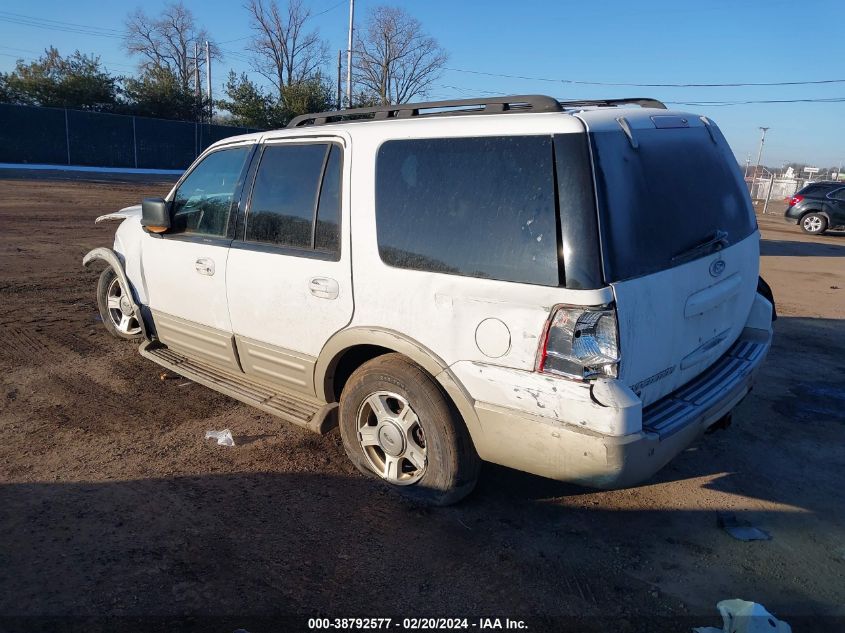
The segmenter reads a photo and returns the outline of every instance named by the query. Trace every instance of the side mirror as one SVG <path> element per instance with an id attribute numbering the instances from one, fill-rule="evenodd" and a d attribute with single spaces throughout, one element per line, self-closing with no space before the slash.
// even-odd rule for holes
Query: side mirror
<path id="1" fill-rule="evenodd" d="M 168 230 L 171 225 L 170 210 L 171 206 L 170 203 L 161 198 L 147 198 L 142 201 L 142 210 L 141 225 L 145 227 L 148 231 L 155 233 L 162 233 Z"/>

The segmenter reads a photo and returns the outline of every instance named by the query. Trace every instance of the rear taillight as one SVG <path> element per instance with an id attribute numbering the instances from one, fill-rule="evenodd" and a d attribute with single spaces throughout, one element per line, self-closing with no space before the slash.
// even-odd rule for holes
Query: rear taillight
<path id="1" fill-rule="evenodd" d="M 585 308 L 581 307 L 557 307 L 548 323 L 538 356 L 537 371 L 580 380 L 584 380 L 601 375 L 615 377 L 617 373 L 617 366 L 620 359 L 616 311 L 614 307 Z"/>
<path id="2" fill-rule="evenodd" d="M 788 199 L 789 207 L 794 206 L 801 202 L 804 198 L 804 196 L 800 195 L 795 195 Z"/>

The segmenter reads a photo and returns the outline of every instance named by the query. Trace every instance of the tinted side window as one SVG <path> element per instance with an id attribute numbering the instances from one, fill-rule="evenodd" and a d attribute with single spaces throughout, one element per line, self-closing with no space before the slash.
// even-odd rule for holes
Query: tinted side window
<path id="1" fill-rule="evenodd" d="M 330 252 L 339 252 L 339 232 L 341 200 L 340 196 L 341 186 L 341 175 L 342 151 L 340 147 L 332 144 L 324 173 L 320 195 L 315 232 L 315 249 Z"/>
<path id="2" fill-rule="evenodd" d="M 825 196 L 828 192 L 828 187 L 824 185 L 811 185 L 806 186 L 799 191 L 798 194 L 806 196 Z"/>
<path id="3" fill-rule="evenodd" d="M 215 237 L 222 237 L 226 235 L 234 196 L 238 188 L 245 161 L 252 147 L 244 146 L 241 147 L 216 151 L 210 154 L 195 167 L 180 185 L 174 194 L 172 224 L 168 234 L 191 234 Z"/>
<path id="4" fill-rule="evenodd" d="M 528 137 L 495 137 L 387 141 L 378 152 L 376 183 L 376 216 L 379 253 L 385 263 L 397 267 L 503 280 L 557 286 L 559 282 L 557 255 L 557 234 L 552 157 L 552 139 L 548 136 Z"/>
<path id="5" fill-rule="evenodd" d="M 842 201 L 845 201 L 845 188 L 841 188 L 834 191 L 828 196 L 831 198 Z"/>
<path id="6" fill-rule="evenodd" d="M 250 207 L 246 222 L 246 240 L 284 246 L 311 249 L 314 211 L 325 158 L 329 146 L 325 144 L 308 145 L 271 145 L 264 149 L 254 185 Z"/>

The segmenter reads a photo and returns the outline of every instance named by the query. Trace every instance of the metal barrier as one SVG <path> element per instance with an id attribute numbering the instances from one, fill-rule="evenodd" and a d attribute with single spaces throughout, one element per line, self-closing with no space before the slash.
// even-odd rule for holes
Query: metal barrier
<path id="1" fill-rule="evenodd" d="M 210 144 L 227 137 L 257 131 L 249 128 L 206 124 L 66 109 L 0 104 L 0 163 L 42 163 L 46 164 L 159 169 L 184 169 Z"/>

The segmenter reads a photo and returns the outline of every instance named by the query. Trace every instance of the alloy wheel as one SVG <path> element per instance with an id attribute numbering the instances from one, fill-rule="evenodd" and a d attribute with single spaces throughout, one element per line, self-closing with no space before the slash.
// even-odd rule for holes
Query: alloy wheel
<path id="1" fill-rule="evenodd" d="M 140 324 L 132 306 L 132 302 L 127 293 L 125 293 L 116 276 L 110 283 L 106 292 L 108 313 L 114 327 L 123 334 L 133 336 L 141 333 L 141 329 Z"/>
<path id="2" fill-rule="evenodd" d="M 357 419 L 358 438 L 366 458 L 372 469 L 384 479 L 395 485 L 409 485 L 417 482 L 424 475 L 427 464 L 427 451 L 424 431 L 415 412 L 405 398 L 393 392 L 378 391 L 365 398 L 358 410 Z"/>
<path id="3" fill-rule="evenodd" d="M 822 226 L 822 220 L 817 216 L 812 215 L 807 217 L 803 220 L 803 226 L 806 231 L 811 232 L 817 232 L 821 230 Z"/>

